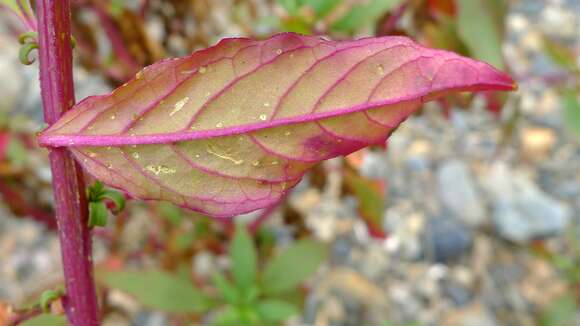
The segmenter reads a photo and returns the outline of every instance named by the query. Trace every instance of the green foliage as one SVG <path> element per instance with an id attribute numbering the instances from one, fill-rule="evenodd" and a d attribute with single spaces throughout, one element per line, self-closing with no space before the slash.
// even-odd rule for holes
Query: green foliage
<path id="1" fill-rule="evenodd" d="M 296 288 L 316 271 L 326 256 L 325 246 L 310 240 L 303 240 L 295 243 L 275 257 L 267 265 L 264 274 L 257 273 L 258 255 L 252 238 L 244 226 L 239 225 L 230 244 L 231 278 L 217 271 L 212 277 L 212 284 L 219 294 L 217 297 L 211 296 L 194 287 L 188 277 L 161 271 L 136 271 L 106 272 L 102 278 L 105 285 L 125 292 L 133 296 L 142 304 L 150 308 L 163 310 L 172 313 L 202 313 L 221 305 L 214 320 L 214 325 L 269 325 L 283 321 L 298 312 L 302 296 L 297 294 Z"/>
<path id="2" fill-rule="evenodd" d="M 576 138 L 580 139 L 580 102 L 577 95 L 575 91 L 571 90 L 567 90 L 563 95 L 564 115 L 564 122 L 566 126 L 576 137 Z"/>
<path id="3" fill-rule="evenodd" d="M 578 69 L 576 62 L 576 56 L 573 50 L 547 37 L 543 37 L 543 46 L 546 54 L 551 58 L 553 62 L 557 64 L 563 68 L 572 71 L 577 71 Z"/>
<path id="4" fill-rule="evenodd" d="M 50 310 L 51 303 L 59 299 L 63 294 L 63 292 L 61 291 L 48 290 L 43 292 L 40 297 L 39 304 L 43 312 L 49 312 Z"/>
<path id="5" fill-rule="evenodd" d="M 88 224 L 92 227 L 97 226 L 102 227 L 106 226 L 108 219 L 108 211 L 105 202 L 89 202 L 89 219 Z"/>
<path id="6" fill-rule="evenodd" d="M 183 215 L 181 209 L 170 203 L 166 202 L 160 202 L 157 206 L 159 210 L 160 214 L 160 216 L 166 219 L 174 226 L 179 226 L 181 223 L 183 219 Z"/>
<path id="7" fill-rule="evenodd" d="M 297 308 L 293 305 L 283 301 L 270 299 L 258 302 L 257 306 L 257 310 L 260 316 L 264 321 L 271 322 L 278 322 L 283 321 L 294 315 L 298 313 Z"/>
<path id="8" fill-rule="evenodd" d="M 87 194 L 87 198 L 89 202 L 89 226 L 93 227 L 96 226 L 104 226 L 107 224 L 108 216 L 108 211 L 105 200 L 109 200 L 113 202 L 115 207 L 113 213 L 117 213 L 123 210 L 125 206 L 125 196 L 114 190 L 106 189 L 100 181 L 96 181 L 93 185 L 88 188 Z"/>
<path id="9" fill-rule="evenodd" d="M 281 6 L 291 15 L 297 15 L 299 6 L 299 0 L 276 0 L 277 3 Z"/>
<path id="10" fill-rule="evenodd" d="M 458 0 L 458 31 L 461 38 L 469 50 L 472 57 L 485 61 L 497 68 L 502 70 L 505 68 L 501 49 L 503 30 L 503 24 L 500 24 L 504 16 L 505 5 L 504 0 Z"/>
<path id="11" fill-rule="evenodd" d="M 28 152 L 25 146 L 20 139 L 16 138 L 18 137 L 11 136 L 6 150 L 6 157 L 8 161 L 15 167 L 23 167 L 28 159 Z"/>
<path id="12" fill-rule="evenodd" d="M 230 248 L 230 255 L 232 263 L 232 273 L 237 286 L 243 289 L 246 289 L 255 282 L 256 278 L 257 260 L 257 255 L 255 246 L 244 225 L 238 225 L 237 229 Z"/>
<path id="13" fill-rule="evenodd" d="M 275 257 L 267 265 L 261 279 L 261 285 L 264 292 L 268 294 L 274 294 L 290 290 L 297 286 L 314 273 L 319 267 L 326 257 L 327 253 L 325 246 L 312 240 L 301 240 L 291 246 Z"/>
<path id="14" fill-rule="evenodd" d="M 346 185 L 358 200 L 359 204 L 359 212 L 369 227 L 380 232 L 383 227 L 383 216 L 385 209 L 385 202 L 382 194 L 375 183 L 371 180 L 358 175 L 352 171 L 348 170 L 344 172 L 344 180 Z"/>
<path id="15" fill-rule="evenodd" d="M 267 266 L 263 275 L 257 275 L 257 253 L 251 238 L 245 227 L 238 226 L 230 249 L 231 269 L 234 282 L 230 281 L 220 273 L 215 273 L 212 279 L 214 285 L 220 293 L 226 305 L 219 313 L 214 321 L 215 325 L 269 325 L 283 321 L 298 312 L 298 303 L 290 297 L 272 296 L 284 291 L 290 293 L 316 271 L 326 256 L 326 251 L 323 246 L 313 241 L 305 240 L 296 243 L 274 258 Z"/>
<path id="16" fill-rule="evenodd" d="M 121 272 L 109 272 L 104 276 L 104 281 L 107 286 L 121 290 L 133 296 L 142 304 L 150 308 L 163 310 L 172 313 L 197 313 L 205 311 L 211 307 L 212 301 L 203 293 L 194 286 L 191 281 L 163 271 L 123 271 Z"/>
<path id="17" fill-rule="evenodd" d="M 115 212 L 117 213 L 123 210 L 125 206 L 125 198 L 122 194 L 117 191 L 105 188 L 103 184 L 99 181 L 97 181 L 89 188 L 88 193 L 88 200 L 91 202 L 97 202 L 102 201 L 106 199 L 112 201 L 115 206 Z"/>
<path id="18" fill-rule="evenodd" d="M 579 307 L 576 304 L 575 297 L 571 294 L 562 297 L 551 303 L 542 314 L 540 320 L 540 325 L 545 326 L 561 326 L 572 325 Z"/>
<path id="19" fill-rule="evenodd" d="M 396 6 L 401 3 L 401 0 L 373 0 L 354 5 L 352 7 L 343 17 L 333 24 L 332 29 L 337 32 L 350 33 L 362 27 L 373 24 L 386 12 L 392 9 Z"/>
<path id="20" fill-rule="evenodd" d="M 285 9 L 289 17 L 285 19 L 281 22 L 282 28 L 287 31 L 295 32 L 305 34 L 311 34 L 316 23 L 325 19 L 340 5 L 343 4 L 344 0 L 277 0 L 278 4 Z M 369 0 L 371 1 L 354 2 L 348 5 L 350 7 L 343 15 L 333 22 L 331 22 L 331 30 L 335 32 L 346 34 L 350 34 L 364 27 L 370 26 L 376 23 L 379 18 L 402 2 L 402 0 Z"/>
<path id="21" fill-rule="evenodd" d="M 237 305 L 240 301 L 240 296 L 236 287 L 220 273 L 215 273 L 212 278 L 213 284 L 219 291 L 226 302 L 232 305 Z"/>
<path id="22" fill-rule="evenodd" d="M 315 13 L 316 17 L 320 18 L 324 17 L 330 13 L 334 8 L 342 2 L 342 0 L 276 0 L 278 4 L 284 8 L 290 15 L 295 16 L 299 15 L 299 9 L 305 7 L 309 7 Z"/>
<path id="23" fill-rule="evenodd" d="M 65 326 L 68 324 L 64 316 L 60 316 L 49 314 L 41 314 L 26 321 L 21 324 L 21 326 Z"/>
<path id="24" fill-rule="evenodd" d="M 323 18 L 332 12 L 332 10 L 336 8 L 339 4 L 341 4 L 343 0 L 303 0 L 302 2 L 310 7 L 318 18 Z"/>

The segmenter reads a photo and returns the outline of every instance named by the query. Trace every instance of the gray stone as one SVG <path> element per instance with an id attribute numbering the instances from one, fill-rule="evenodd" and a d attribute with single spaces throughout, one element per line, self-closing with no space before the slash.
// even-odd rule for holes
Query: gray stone
<path id="1" fill-rule="evenodd" d="M 556 200 L 543 191 L 532 181 L 530 177 L 522 173 L 516 173 L 503 164 L 496 164 L 488 175 L 484 179 L 488 192 L 493 199 L 493 221 L 498 234 L 508 240 L 519 243 L 526 243 L 533 239 L 562 234 L 570 223 L 572 212 L 568 206 Z"/>
<path id="2" fill-rule="evenodd" d="M 159 326 L 168 325 L 169 323 L 168 317 L 165 314 L 158 312 L 141 311 L 135 316 L 134 325 L 145 326 Z"/>
<path id="3" fill-rule="evenodd" d="M 463 225 L 454 219 L 446 217 L 435 217 L 428 219 L 425 229 L 423 247 L 423 256 L 427 259 L 439 263 L 445 263 L 457 260 L 470 248 L 472 241 L 472 236 L 469 230 Z"/>
<path id="4" fill-rule="evenodd" d="M 474 227 L 482 225 L 485 221 L 485 210 L 468 167 L 465 163 L 457 160 L 451 160 L 443 164 L 437 172 L 438 193 L 444 206 L 463 222 Z"/>

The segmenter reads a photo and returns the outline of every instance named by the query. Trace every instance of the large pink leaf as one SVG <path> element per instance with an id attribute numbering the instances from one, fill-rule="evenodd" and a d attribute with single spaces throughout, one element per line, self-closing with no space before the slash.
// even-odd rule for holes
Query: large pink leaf
<path id="1" fill-rule="evenodd" d="M 488 65 L 447 52 L 427 49 L 406 38 L 398 37 L 368 38 L 354 41 L 338 42 L 286 33 L 261 41 L 245 39 L 227 39 L 212 47 L 187 57 L 163 61 L 146 68 L 131 81 L 107 95 L 87 98 L 40 135 L 39 142 L 46 146 L 68 146 L 81 165 L 97 178 L 138 198 L 166 200 L 217 217 L 231 216 L 274 204 L 298 182 L 308 168 L 322 160 L 350 153 L 368 145 L 384 142 L 395 128 L 424 102 L 452 91 L 513 90 L 514 82 L 507 76 Z"/>

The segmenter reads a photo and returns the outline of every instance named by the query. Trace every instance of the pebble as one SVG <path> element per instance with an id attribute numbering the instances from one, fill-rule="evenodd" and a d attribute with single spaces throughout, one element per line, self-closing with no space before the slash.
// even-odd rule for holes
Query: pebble
<path id="1" fill-rule="evenodd" d="M 556 200 L 542 190 L 525 174 L 514 171 L 504 164 L 498 163 L 492 167 L 491 171 L 482 178 L 489 194 L 493 199 L 493 219 L 495 227 L 499 235 L 511 241 L 518 243 L 527 243 L 533 239 L 556 235 L 560 235 L 565 231 L 571 220 L 571 210 L 566 204 Z"/>
<path id="2" fill-rule="evenodd" d="M 465 226 L 451 218 L 445 217 L 434 217 L 429 219 L 424 231 L 423 246 L 423 256 L 429 261 L 440 263 L 445 263 L 457 260 L 467 252 L 472 242 L 472 236 L 470 232 Z"/>
<path id="3" fill-rule="evenodd" d="M 481 197 L 475 186 L 474 181 L 467 165 L 459 160 L 451 160 L 444 163 L 437 171 L 438 193 L 444 206 L 452 212 L 461 221 L 473 227 L 481 226 L 485 221 L 486 216 Z"/>
<path id="4" fill-rule="evenodd" d="M 537 160 L 546 158 L 554 146 L 557 140 L 557 137 L 553 129 L 540 127 L 527 127 L 521 130 L 520 137 L 522 145 L 522 154 L 528 158 Z"/>

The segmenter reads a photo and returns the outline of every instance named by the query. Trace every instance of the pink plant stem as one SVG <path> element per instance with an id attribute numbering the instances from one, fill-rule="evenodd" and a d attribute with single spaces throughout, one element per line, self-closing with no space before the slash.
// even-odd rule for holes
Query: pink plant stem
<path id="1" fill-rule="evenodd" d="M 66 313 L 71 325 L 99 325 L 98 309 L 93 274 L 91 232 L 88 226 L 88 211 L 82 172 L 66 148 L 51 148 L 49 156 L 53 178 L 53 188 L 55 199 L 55 206 L 65 280 L 66 292 L 63 302 Z M 40 77 L 41 91 L 45 120 L 50 126 L 74 104 L 74 94 L 72 74 L 72 58 L 70 20 L 70 0 L 36 0 L 38 21 Z"/>

